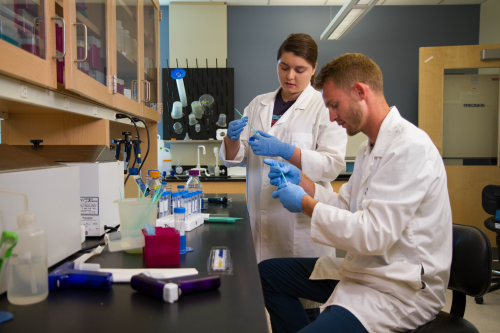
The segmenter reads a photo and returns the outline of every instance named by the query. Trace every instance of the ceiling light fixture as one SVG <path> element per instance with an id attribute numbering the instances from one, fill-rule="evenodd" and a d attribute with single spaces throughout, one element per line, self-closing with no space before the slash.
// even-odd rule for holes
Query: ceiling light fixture
<path id="1" fill-rule="evenodd" d="M 380 0 L 348 0 L 343 6 L 321 35 L 320 40 L 339 40 L 343 38 L 377 3 Z"/>

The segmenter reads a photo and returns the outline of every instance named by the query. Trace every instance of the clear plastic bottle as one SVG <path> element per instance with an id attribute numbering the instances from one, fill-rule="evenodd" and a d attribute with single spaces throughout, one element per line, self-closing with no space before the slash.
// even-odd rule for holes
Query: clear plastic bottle
<path id="1" fill-rule="evenodd" d="M 147 182 L 148 188 L 151 190 L 155 190 L 159 189 L 162 185 L 161 180 L 161 176 L 159 171 L 157 170 L 149 170 L 148 175 L 149 176 Z"/>
<path id="2" fill-rule="evenodd" d="M 18 244 L 14 248 L 9 262 L 7 274 L 7 297 L 10 303 L 18 305 L 27 305 L 36 303 L 44 300 L 48 295 L 47 245 L 47 239 L 45 231 L 35 226 L 35 215 L 27 213 L 18 216 L 17 223 L 19 228 L 13 231 L 18 235 Z"/>
<path id="3" fill-rule="evenodd" d="M 186 186 L 188 190 L 190 193 L 193 192 L 197 191 L 202 190 L 202 184 L 199 178 L 199 170 L 190 170 L 189 172 L 189 176 L 190 176 L 186 184 Z"/>

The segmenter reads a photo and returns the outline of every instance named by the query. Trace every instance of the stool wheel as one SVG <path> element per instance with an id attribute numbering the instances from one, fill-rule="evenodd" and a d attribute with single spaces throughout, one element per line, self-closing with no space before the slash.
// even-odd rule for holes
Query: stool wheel
<path id="1" fill-rule="evenodd" d="M 483 297 L 476 297 L 475 300 L 476 304 L 483 304 L 484 302 L 484 301 Z"/>

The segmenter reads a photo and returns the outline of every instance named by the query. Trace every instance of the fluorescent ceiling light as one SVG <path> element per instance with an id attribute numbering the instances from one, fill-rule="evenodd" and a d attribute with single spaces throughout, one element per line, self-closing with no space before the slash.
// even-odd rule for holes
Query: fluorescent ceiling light
<path id="1" fill-rule="evenodd" d="M 321 35 L 320 40 L 339 40 L 341 39 L 364 17 L 379 0 L 348 0 L 343 6 Z"/>

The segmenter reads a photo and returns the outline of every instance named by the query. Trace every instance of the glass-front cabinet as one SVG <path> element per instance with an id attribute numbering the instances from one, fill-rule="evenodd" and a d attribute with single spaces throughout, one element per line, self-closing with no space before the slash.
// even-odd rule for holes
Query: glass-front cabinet
<path id="1" fill-rule="evenodd" d="M 160 108 L 159 29 L 160 13 L 158 0 L 0 0 L 0 75 L 9 76 L 47 88 L 63 91 L 68 90 L 86 98 L 110 107 L 150 119 L 160 120 L 159 114 Z"/>
<path id="2" fill-rule="evenodd" d="M 53 23 L 54 3 L 53 0 L 48 0 L 48 4 L 45 0 L 0 0 L 0 73 L 10 75 L 45 87 L 56 88 L 55 70 L 55 61 L 51 58 L 56 56 L 53 40 L 47 41 L 47 37 L 55 33 Z"/>
<path id="3" fill-rule="evenodd" d="M 67 89 L 107 105 L 112 105 L 112 92 L 109 79 L 110 71 L 110 64 L 108 52 L 109 23 L 111 19 L 110 10 L 111 0 L 63 0 L 63 11 L 66 24 L 66 52 L 64 64 L 64 84 Z"/>
<path id="4" fill-rule="evenodd" d="M 159 103 L 160 102 L 159 79 L 160 75 L 159 68 L 159 9 L 157 1 L 148 0 L 144 0 L 143 7 L 144 37 L 144 41 L 143 68 L 141 84 L 144 92 L 141 97 L 144 107 L 143 109 L 145 114 L 160 111 L 161 107 Z"/>
<path id="5" fill-rule="evenodd" d="M 139 96 L 138 92 L 139 88 L 138 78 L 139 74 L 139 51 L 140 47 L 139 24 L 139 11 L 138 0 L 115 0 L 116 20 L 116 36 L 115 40 L 116 52 L 116 74 L 114 78 L 116 86 L 115 91 L 115 107 L 140 115 L 141 113 L 141 106 L 139 102 Z"/>

